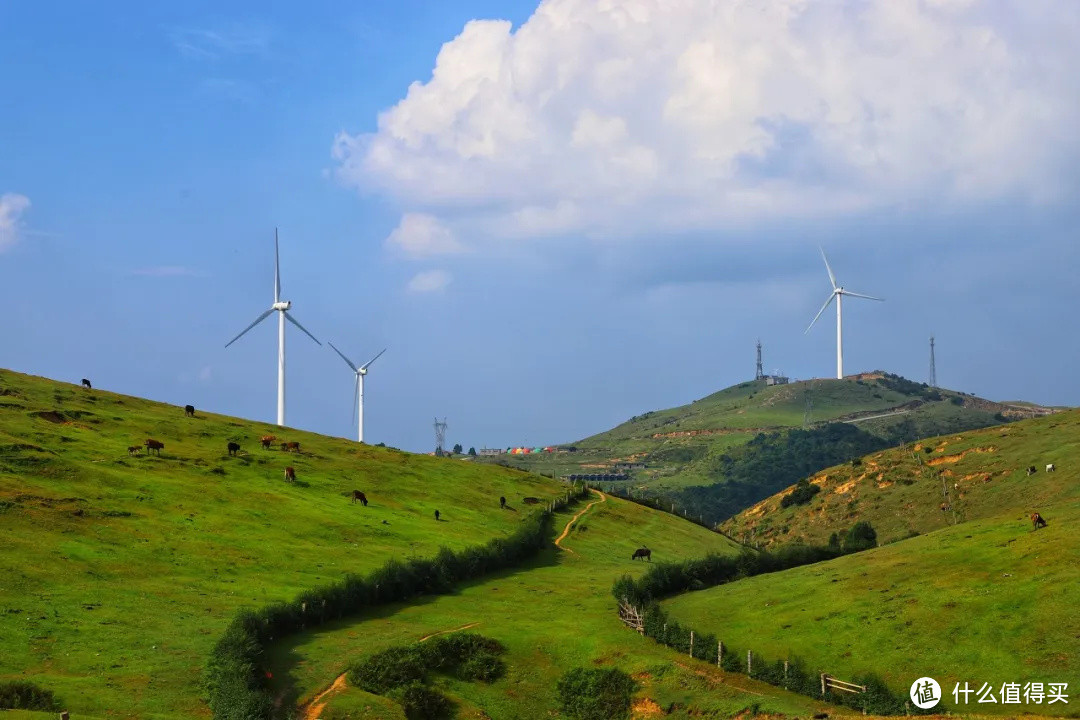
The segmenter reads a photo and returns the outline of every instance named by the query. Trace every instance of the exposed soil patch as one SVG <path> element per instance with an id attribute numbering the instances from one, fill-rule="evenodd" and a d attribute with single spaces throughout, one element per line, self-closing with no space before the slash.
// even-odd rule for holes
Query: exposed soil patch
<path id="1" fill-rule="evenodd" d="M 55 424 L 61 424 L 67 421 L 67 419 L 63 414 L 56 411 L 42 411 L 31 413 L 31 415 Z"/>
<path id="2" fill-rule="evenodd" d="M 648 718 L 661 716 L 665 714 L 660 705 L 650 698 L 645 697 L 634 701 L 632 708 L 632 718 Z"/>
<path id="3" fill-rule="evenodd" d="M 998 449 L 994 446 L 980 447 L 972 448 L 956 454 L 938 457 L 929 460 L 927 464 L 931 466 L 936 466 L 942 464 L 950 464 L 957 463 L 970 453 L 993 453 Z"/>

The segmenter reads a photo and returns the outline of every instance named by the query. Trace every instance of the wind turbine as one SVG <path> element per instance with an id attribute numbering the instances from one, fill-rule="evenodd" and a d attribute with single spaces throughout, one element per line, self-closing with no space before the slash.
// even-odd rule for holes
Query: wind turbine
<path id="1" fill-rule="evenodd" d="M 364 416 L 364 379 L 371 364 L 385 352 L 385 348 L 370 360 L 366 363 L 358 367 L 350 360 L 330 341 L 328 341 L 331 347 L 345 362 L 355 372 L 356 384 L 354 394 L 354 403 L 353 412 L 357 412 L 357 404 L 359 409 L 358 420 L 358 442 L 363 442 Z"/>
<path id="2" fill-rule="evenodd" d="M 828 272 L 829 278 L 833 288 L 832 292 L 822 307 L 812 321 L 805 332 L 807 333 L 832 301 L 836 299 L 837 321 L 837 379 L 843 379 L 843 352 L 842 329 L 842 297 L 846 295 L 870 300 L 883 301 L 882 298 L 846 291 L 843 286 L 837 286 L 836 280 L 823 250 L 819 247 Z"/>
<path id="3" fill-rule="evenodd" d="M 285 422 L 285 321 L 287 320 L 295 325 L 321 347 L 321 343 L 288 312 L 291 306 L 291 301 L 283 301 L 279 298 L 281 289 L 277 230 L 275 227 L 275 265 L 274 298 L 273 304 L 240 333 L 224 346 L 229 346 L 273 313 L 278 311 L 278 384 L 277 407 L 277 426 L 283 426 Z"/>

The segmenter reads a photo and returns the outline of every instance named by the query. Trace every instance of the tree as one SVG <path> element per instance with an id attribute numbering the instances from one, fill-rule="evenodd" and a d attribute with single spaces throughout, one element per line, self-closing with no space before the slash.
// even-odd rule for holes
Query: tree
<path id="1" fill-rule="evenodd" d="M 471 456 L 476 456 L 477 454 L 475 447 L 470 447 L 468 453 Z"/>
<path id="2" fill-rule="evenodd" d="M 456 454 L 462 454 L 463 450 L 462 445 L 459 443 L 454 445 L 453 449 L 453 453 Z"/>
<path id="3" fill-rule="evenodd" d="M 865 521 L 859 521 L 848 531 L 844 539 L 844 552 L 855 552 L 875 547 L 877 546 L 876 537 L 876 532 L 872 527 L 870 523 Z"/>

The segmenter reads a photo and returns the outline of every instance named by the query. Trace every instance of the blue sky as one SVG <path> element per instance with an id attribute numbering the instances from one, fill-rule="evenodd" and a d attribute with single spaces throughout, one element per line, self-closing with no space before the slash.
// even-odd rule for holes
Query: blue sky
<path id="1" fill-rule="evenodd" d="M 650 409 L 683 403 L 752 376 L 755 338 L 765 343 L 765 366 L 799 378 L 830 376 L 836 361 L 832 318 L 803 334 L 830 289 L 816 246 L 823 244 L 842 283 L 887 301 L 845 304 L 845 369 L 882 368 L 924 381 L 929 333 L 936 334 L 939 383 L 992 398 L 1080 405 L 1073 313 L 1078 301 L 1076 83 L 1076 6 L 1033 2 L 839 3 L 790 15 L 778 2 L 752 14 L 727 0 L 604 7 L 584 0 L 543 3 L 229 3 L 63 5 L 15 1 L 0 6 L 0 66 L 5 67 L 0 138 L 0 275 L 9 305 L 0 366 L 218 411 L 271 421 L 275 409 L 276 327 L 269 321 L 225 351 L 224 344 L 270 304 L 275 226 L 281 230 L 283 291 L 304 326 L 360 361 L 387 347 L 367 382 L 367 438 L 414 450 L 430 449 L 434 415 L 449 417 L 448 441 L 481 447 L 572 441 Z M 288 423 L 314 431 L 350 436 L 351 373 L 336 356 L 289 329 Z"/>

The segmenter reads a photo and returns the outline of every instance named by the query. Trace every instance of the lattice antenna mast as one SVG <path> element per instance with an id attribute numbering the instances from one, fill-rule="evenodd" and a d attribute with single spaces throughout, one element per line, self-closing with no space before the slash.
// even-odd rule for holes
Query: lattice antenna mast
<path id="1" fill-rule="evenodd" d="M 756 345 L 756 369 L 755 380 L 758 381 L 762 380 L 764 376 L 762 358 L 762 345 L 759 338 Z"/>
<path id="2" fill-rule="evenodd" d="M 446 417 L 441 421 L 436 417 L 434 422 L 434 426 L 436 442 L 436 446 L 435 451 L 436 455 L 442 455 L 444 451 L 445 439 L 447 424 Z"/>
<path id="3" fill-rule="evenodd" d="M 935 341 L 934 336 L 930 336 L 930 351 L 929 374 L 929 383 L 930 387 L 937 387 L 936 377 L 935 354 Z"/>

